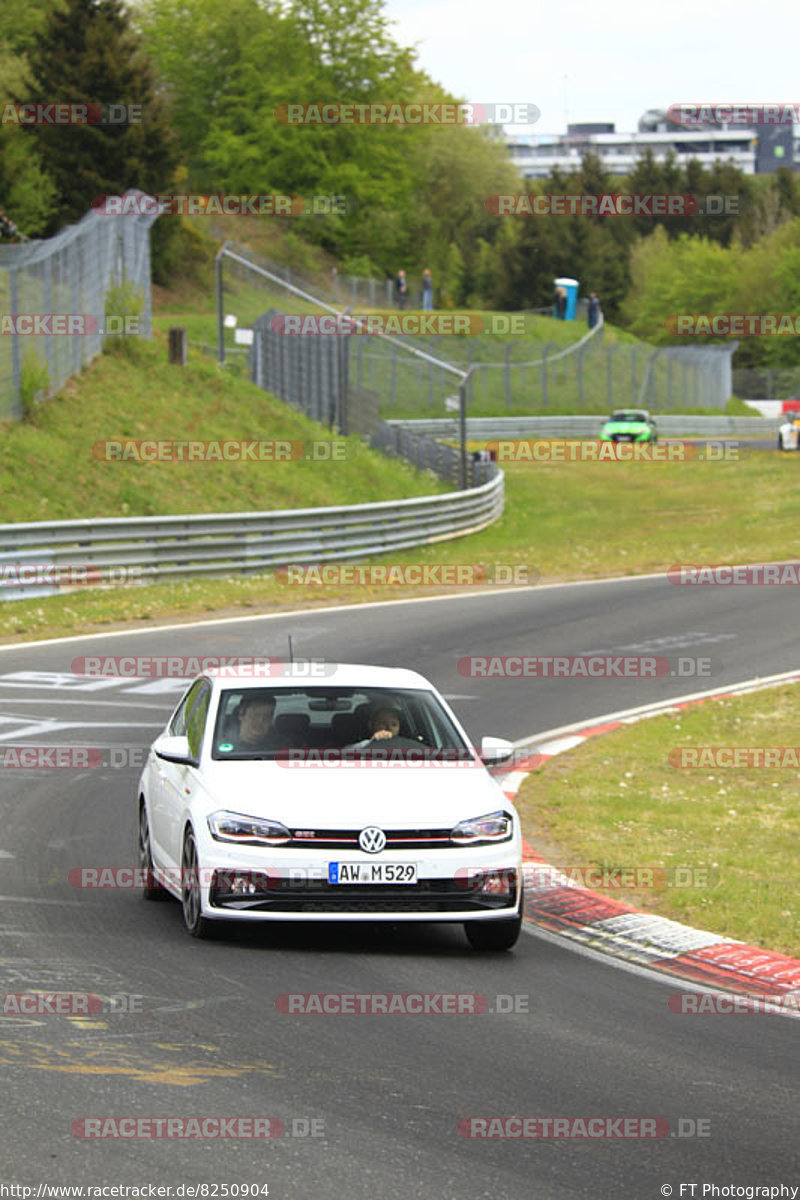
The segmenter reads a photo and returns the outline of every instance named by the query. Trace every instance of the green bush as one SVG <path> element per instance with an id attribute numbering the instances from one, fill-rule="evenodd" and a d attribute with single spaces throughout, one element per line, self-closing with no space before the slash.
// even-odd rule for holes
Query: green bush
<path id="1" fill-rule="evenodd" d="M 32 349 L 26 356 L 21 366 L 20 379 L 20 396 L 23 418 L 30 418 L 34 413 L 37 403 L 46 396 L 50 386 L 49 372 L 46 365 Z"/>
<path id="2" fill-rule="evenodd" d="M 145 308 L 144 293 L 132 283 L 124 282 L 110 288 L 106 294 L 105 303 L 105 328 L 110 331 L 103 341 L 103 352 L 121 352 L 135 357 L 134 345 L 139 332 L 139 320 Z"/>

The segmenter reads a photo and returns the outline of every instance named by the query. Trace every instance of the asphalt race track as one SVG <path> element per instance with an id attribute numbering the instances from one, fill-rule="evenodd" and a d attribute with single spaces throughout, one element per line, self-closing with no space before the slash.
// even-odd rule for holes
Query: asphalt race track
<path id="1" fill-rule="evenodd" d="M 1 771 L 2 992 L 69 991 L 123 997 L 136 1011 L 77 1016 L 3 1017 L 4 1183 L 116 1185 L 178 1185 L 267 1184 L 270 1198 L 485 1200 L 654 1199 L 684 1185 L 800 1185 L 797 1088 L 799 1023 L 776 1015 L 680 1016 L 669 1011 L 666 1000 L 679 986 L 575 950 L 552 937 L 527 933 L 512 954 L 480 956 L 469 949 L 461 927 L 301 926 L 234 929 L 209 942 L 194 942 L 184 932 L 178 903 L 146 904 L 131 890 L 78 890 L 67 881 L 74 867 L 135 865 L 136 765 L 114 769 Z M 162 727 L 182 687 L 175 680 L 85 680 L 69 675 L 72 659 L 84 654 L 284 654 L 289 631 L 297 654 L 418 668 L 446 694 L 474 739 L 490 733 L 516 740 L 586 718 L 800 666 L 788 646 L 796 624 L 796 600 L 790 587 L 677 587 L 662 577 L 316 612 L 9 649 L 0 653 L 0 743 L 144 748 Z M 704 657 L 711 674 L 642 679 L 472 678 L 458 672 L 459 659 L 487 655 L 591 653 L 666 655 L 673 662 Z M 458 1121 L 470 1117 L 666 1117 L 673 1135 L 699 1126 L 708 1136 L 621 1139 L 470 1139 L 459 1136 Z M 285 1015 L 274 1007 L 279 994 L 316 992 L 479 993 L 497 1010 L 474 1015 Z M 280 1117 L 285 1135 L 271 1140 L 80 1139 L 70 1129 L 80 1117 Z"/>

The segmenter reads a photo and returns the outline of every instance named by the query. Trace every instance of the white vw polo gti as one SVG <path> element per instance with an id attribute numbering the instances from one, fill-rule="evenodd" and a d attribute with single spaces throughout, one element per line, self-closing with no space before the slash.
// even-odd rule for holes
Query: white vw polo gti
<path id="1" fill-rule="evenodd" d="M 523 903 L 520 818 L 486 768 L 512 757 L 512 743 L 486 736 L 477 751 L 442 696 L 423 676 L 404 669 L 311 662 L 287 664 L 264 675 L 213 671 L 193 680 L 149 754 L 138 787 L 139 867 L 146 900 L 172 895 L 181 900 L 185 924 L 192 937 L 207 936 L 217 921 L 328 921 L 461 922 L 474 949 L 503 951 L 513 946 L 520 933 Z"/>

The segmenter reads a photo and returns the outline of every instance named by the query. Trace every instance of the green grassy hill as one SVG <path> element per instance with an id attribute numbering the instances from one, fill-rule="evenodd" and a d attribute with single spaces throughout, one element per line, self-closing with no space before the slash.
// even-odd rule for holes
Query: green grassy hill
<path id="1" fill-rule="evenodd" d="M 158 334 L 151 343 L 130 339 L 125 351 L 102 355 L 53 398 L 38 405 L 29 419 L 4 425 L 0 450 L 0 522 L 226 511 L 264 510 L 354 503 L 432 493 L 445 489 L 431 474 L 420 474 L 365 447 L 357 437 L 345 439 L 345 461 L 187 462 L 103 461 L 94 445 L 111 440 L 248 440 L 277 439 L 306 442 L 331 439 L 331 433 L 243 379 L 220 370 L 214 361 L 192 358 L 185 369 L 168 363 L 165 336 Z"/>

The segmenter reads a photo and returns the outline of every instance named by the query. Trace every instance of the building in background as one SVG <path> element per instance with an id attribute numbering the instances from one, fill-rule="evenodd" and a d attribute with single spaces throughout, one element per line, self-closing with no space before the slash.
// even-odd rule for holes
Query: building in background
<path id="1" fill-rule="evenodd" d="M 695 159 L 707 168 L 717 160 L 730 161 L 745 174 L 768 173 L 783 167 L 794 170 L 795 159 L 800 165 L 800 133 L 795 125 L 756 125 L 749 127 L 722 125 L 711 125 L 702 129 L 688 129 L 669 120 L 664 110 L 650 110 L 641 119 L 636 133 L 616 133 L 614 123 L 581 123 L 568 125 L 566 134 L 505 134 L 505 141 L 513 160 L 525 178 L 547 178 L 555 168 L 568 172 L 578 169 L 582 155 L 588 148 L 598 155 L 609 172 L 616 175 L 626 175 L 632 170 L 640 156 L 649 148 L 657 160 L 664 159 L 671 152 L 680 164 Z"/>

